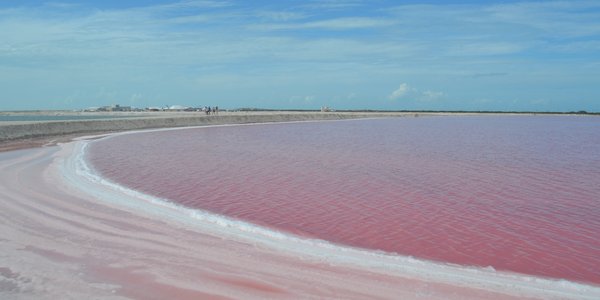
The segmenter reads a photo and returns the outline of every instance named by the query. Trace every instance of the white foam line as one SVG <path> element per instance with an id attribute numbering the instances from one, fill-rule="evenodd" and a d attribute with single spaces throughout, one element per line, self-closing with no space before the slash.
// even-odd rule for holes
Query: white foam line
<path id="1" fill-rule="evenodd" d="M 377 251 L 371 251 L 338 245 L 322 240 L 300 238 L 295 236 L 234 219 L 200 210 L 188 208 L 160 198 L 141 193 L 118 184 L 100 176 L 87 163 L 85 156 L 90 141 L 82 140 L 61 146 L 63 147 L 74 146 L 72 154 L 60 161 L 63 178 L 82 191 L 107 204 L 125 209 L 138 214 L 140 213 L 190 227 L 202 232 L 226 238 L 245 241 L 262 245 L 309 259 L 322 261 L 334 265 L 352 266 L 393 275 L 472 288 L 480 288 L 505 294 L 533 297 L 542 297 L 546 299 L 600 299 L 600 287 L 564 280 L 550 279 L 506 272 L 499 272 L 489 268 L 468 267 L 434 262 Z M 103 135 L 106 139 L 115 136 L 140 132 L 174 130 L 192 128 L 205 128 L 209 126 L 145 130 Z M 209 127 L 225 126 L 256 125 L 256 123 L 235 125 L 214 125 Z"/>

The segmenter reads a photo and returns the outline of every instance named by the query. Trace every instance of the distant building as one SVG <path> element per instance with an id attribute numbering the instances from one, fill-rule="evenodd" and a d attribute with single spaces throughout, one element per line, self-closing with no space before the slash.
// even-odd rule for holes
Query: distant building
<path id="1" fill-rule="evenodd" d="M 127 112 L 132 111 L 132 110 L 131 106 L 122 106 L 118 104 L 111 106 L 105 106 L 97 108 L 97 111 L 112 112 Z"/>
<path id="2" fill-rule="evenodd" d="M 118 105 L 115 105 L 111 107 L 113 109 L 110 111 L 131 111 L 131 106 L 121 106 L 117 104 Z"/>

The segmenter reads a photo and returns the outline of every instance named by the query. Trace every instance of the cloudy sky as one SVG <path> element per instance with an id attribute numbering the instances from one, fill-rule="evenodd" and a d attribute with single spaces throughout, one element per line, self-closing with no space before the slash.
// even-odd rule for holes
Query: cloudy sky
<path id="1" fill-rule="evenodd" d="M 1 0 L 0 5 L 0 110 L 43 109 L 74 109 L 115 104 L 140 107 L 174 105 L 216 105 L 226 108 L 246 107 L 315 109 L 325 105 L 340 109 L 510 110 L 550 111 L 600 111 L 600 1 L 425 1 L 365 0 L 304 0 L 300 1 L 234 0 L 219 1 L 113 0 L 51 2 L 47 1 Z"/>

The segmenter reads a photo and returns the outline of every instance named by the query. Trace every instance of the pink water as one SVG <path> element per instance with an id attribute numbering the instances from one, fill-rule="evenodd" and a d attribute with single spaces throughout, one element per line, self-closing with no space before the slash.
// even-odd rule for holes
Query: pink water
<path id="1" fill-rule="evenodd" d="M 214 212 L 305 237 L 322 239 L 341 244 L 457 264 L 479 266 L 540 276 L 600 284 L 600 118 L 593 117 L 488 116 L 484 117 L 428 117 L 202 128 L 129 134 L 95 142 L 90 148 L 89 159 L 101 175 L 134 189 L 188 206 Z"/>

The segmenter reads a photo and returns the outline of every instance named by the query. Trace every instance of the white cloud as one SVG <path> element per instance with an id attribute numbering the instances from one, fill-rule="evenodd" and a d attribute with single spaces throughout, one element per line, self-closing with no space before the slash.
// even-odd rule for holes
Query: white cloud
<path id="1" fill-rule="evenodd" d="M 455 56 L 473 56 L 496 55 L 503 55 L 516 53 L 520 52 L 524 50 L 528 47 L 528 43 L 518 42 L 520 43 L 512 42 L 480 42 L 474 43 L 457 44 L 453 46 L 448 47 L 448 54 Z"/>
<path id="2" fill-rule="evenodd" d="M 161 5 L 94 9 L 89 3 L 71 7 L 60 2 L 69 0 L 48 0 L 56 2 L 40 6 L 26 5 L 0 9 L 0 88 L 9 99 L 49 98 L 64 99 L 72 86 L 81 86 L 81 99 L 126 101 L 139 90 L 144 96 L 137 102 L 160 101 L 174 97 L 191 98 L 202 96 L 254 99 L 285 99 L 298 94 L 297 103 L 325 101 L 337 95 L 343 100 L 350 86 L 361 97 L 349 96 L 345 103 L 358 103 L 362 99 L 379 99 L 369 105 L 390 107 L 399 104 L 389 100 L 406 99 L 424 107 L 440 104 L 461 106 L 458 99 L 497 97 L 524 93 L 520 86 L 532 82 L 536 93 L 549 99 L 566 96 L 553 94 L 546 86 L 570 87 L 576 84 L 592 98 L 599 93 L 593 86 L 600 70 L 596 53 L 600 47 L 596 35 L 600 30 L 600 3 L 571 1 L 530 4 L 402 5 L 392 9 L 364 1 L 308 1 L 294 5 L 273 3 L 268 5 L 238 1 L 175 1 Z M 507 75 L 497 79 L 503 83 L 488 87 L 473 78 Z M 98 84 L 115 91 L 114 95 L 94 95 Z M 449 87 L 444 92 L 438 91 L 437 83 L 454 81 L 459 88 Z M 397 78 L 409 78 L 414 86 L 398 82 Z M 24 84 L 41 88 L 24 89 Z M 306 90 L 316 98 L 306 97 Z"/>
<path id="3" fill-rule="evenodd" d="M 232 4 L 227 1 L 193 0 L 186 0 L 188 1 L 183 1 L 165 4 L 150 6 L 145 7 L 145 9 L 156 11 L 162 11 L 164 12 L 169 11 L 173 11 L 185 9 L 211 8 L 220 8 L 232 6 Z"/>
<path id="4" fill-rule="evenodd" d="M 79 6 L 81 5 L 76 3 L 60 2 L 48 2 L 44 3 L 45 6 L 60 9 L 69 9 L 74 8 Z"/>
<path id="5" fill-rule="evenodd" d="M 196 15 L 182 16 L 176 17 L 169 19 L 170 22 L 176 24 L 186 24 L 203 23 L 207 23 L 207 22 L 215 20 L 215 17 L 207 14 L 199 14 L 201 15 Z"/>
<path id="6" fill-rule="evenodd" d="M 427 90 L 422 92 L 406 83 L 402 83 L 399 87 L 390 94 L 389 99 L 394 100 L 411 98 L 411 100 L 424 101 L 432 101 L 437 100 L 443 97 L 445 93 L 438 91 Z"/>
<path id="7" fill-rule="evenodd" d="M 314 0 L 304 5 L 304 7 L 315 9 L 324 9 L 335 10 L 361 6 L 362 2 L 359 0 Z"/>
<path id="8" fill-rule="evenodd" d="M 391 19 L 383 18 L 357 17 L 345 17 L 343 18 L 337 18 L 310 22 L 298 23 L 284 23 L 262 24 L 250 26 L 250 28 L 262 30 L 284 30 L 307 29 L 345 30 L 356 29 L 363 29 L 392 26 L 397 22 Z"/>
<path id="9" fill-rule="evenodd" d="M 402 83 L 397 89 L 393 91 L 389 97 L 392 100 L 394 100 L 402 98 L 408 95 L 413 89 L 406 83 Z"/>
<path id="10" fill-rule="evenodd" d="M 392 20 L 377 18 L 355 17 L 349 17 L 347 18 L 342 18 L 320 21 L 313 22 L 300 25 L 300 28 L 313 28 L 332 29 L 336 30 L 351 29 L 363 28 L 382 27 L 390 26 L 396 23 Z"/>
<path id="11" fill-rule="evenodd" d="M 276 11 L 259 11 L 256 13 L 256 17 L 257 16 L 264 19 L 274 21 L 289 21 L 303 19 L 307 17 L 307 15 L 303 13 L 298 12 Z"/>
<path id="12" fill-rule="evenodd" d="M 510 23 L 520 25 L 523 29 L 530 28 L 541 30 L 553 36 L 573 37 L 577 37 L 593 35 L 600 33 L 600 27 L 598 23 L 600 19 L 600 4 L 596 1 L 542 1 L 538 2 L 510 3 L 494 5 L 486 8 L 484 13 L 489 16 L 489 21 L 496 22 Z"/>

